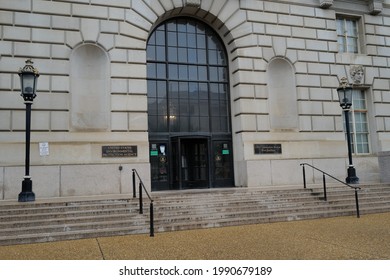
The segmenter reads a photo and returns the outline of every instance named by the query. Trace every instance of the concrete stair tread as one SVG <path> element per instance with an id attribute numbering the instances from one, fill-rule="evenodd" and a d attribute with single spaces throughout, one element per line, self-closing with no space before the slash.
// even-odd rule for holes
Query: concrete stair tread
<path id="1" fill-rule="evenodd" d="M 92 202 L 78 203 L 57 203 L 53 204 L 51 203 L 47 204 L 43 203 L 38 203 L 34 204 L 28 203 L 20 205 L 16 204 L 8 205 L 0 205 L 0 213 L 4 212 L 15 211 L 26 211 L 34 209 L 38 209 L 43 212 L 46 209 L 50 209 L 54 211 L 57 209 L 59 210 L 70 209 L 68 210 L 79 208 L 94 208 L 115 207 L 119 207 L 129 205 L 134 205 L 138 203 L 138 201 L 131 202 L 123 201 L 118 202 L 103 202 L 97 203 L 99 202 L 90 203 Z"/>
<path id="2" fill-rule="evenodd" d="M 26 226 L 24 227 L 35 226 L 35 224 L 44 225 L 51 224 L 53 225 L 71 223 L 85 223 L 91 221 L 100 221 L 125 220 L 137 219 L 141 216 L 137 214 L 129 215 L 125 213 L 123 214 L 118 214 L 114 216 L 110 215 L 94 216 L 84 216 L 68 217 L 62 218 L 40 219 L 33 220 L 31 219 L 20 219 L 16 221 L 5 222 L 1 223 L 2 227 L 6 228 L 19 227 Z"/>
<path id="3" fill-rule="evenodd" d="M 15 218 L 23 219 L 24 218 L 34 219 L 35 218 L 55 217 L 58 218 L 70 216 L 74 216 L 81 215 L 85 216 L 90 215 L 102 215 L 112 213 L 130 213 L 138 211 L 136 210 L 138 209 L 122 208 L 120 209 L 111 209 L 83 210 L 71 211 L 57 212 L 53 213 L 47 212 L 42 213 L 36 212 L 28 214 L 21 214 L 23 215 L 17 214 L 13 214 L 5 216 L 0 216 L 0 219 L 4 221 Z"/>
<path id="4" fill-rule="evenodd" d="M 191 219 L 184 221 L 179 222 L 175 222 L 165 227 L 184 227 L 190 227 L 194 225 L 202 226 L 200 228 L 205 228 L 210 222 L 216 224 L 234 225 L 235 224 L 249 224 L 269 222 L 286 221 L 301 220 L 309 218 L 311 219 L 318 218 L 318 214 L 324 214 L 320 211 L 318 212 L 314 212 L 298 215 L 281 215 L 263 216 L 241 217 L 234 219 L 230 218 L 210 219 L 201 219 L 197 220 Z M 329 217 L 349 215 L 355 215 L 357 211 L 351 210 L 347 212 L 343 211 L 332 210 L 326 213 L 325 217 Z"/>
<path id="5" fill-rule="evenodd" d="M 272 210 L 256 211 L 250 210 L 237 212 L 227 213 L 194 213 L 190 215 L 180 214 L 175 215 L 171 215 L 167 217 L 161 216 L 163 217 L 156 217 L 156 224 L 158 224 L 162 221 L 169 222 L 173 222 L 181 219 L 186 220 L 196 219 L 200 220 L 207 219 L 236 218 L 244 218 L 250 216 L 269 217 L 279 215 L 284 216 L 288 216 L 296 213 L 300 213 L 304 212 L 309 213 L 322 213 L 325 211 L 343 211 L 353 209 L 350 204 L 346 206 L 336 209 L 332 209 L 326 206 L 321 209 L 311 209 L 311 211 L 305 211 L 302 209 L 295 209 L 293 208 L 284 210 L 276 209 Z"/>
<path id="6" fill-rule="evenodd" d="M 138 229 L 134 229 L 133 227 L 119 227 L 115 228 L 100 229 L 88 230 L 82 230 L 63 232 L 53 232 L 33 234 L 25 234 L 14 236 L 0 236 L 0 244 L 5 245 L 29 243 L 42 242 L 46 242 L 64 240 L 68 240 L 86 238 L 92 238 L 97 237 L 117 235 L 138 234 L 143 234 L 148 232 L 150 230 L 148 228 L 144 227 Z"/>
<path id="7" fill-rule="evenodd" d="M 144 228 L 148 226 L 143 219 L 135 219 L 133 220 L 101 221 L 91 221 L 84 223 L 66 223 L 54 225 L 43 225 L 29 226 L 28 229 L 29 234 L 41 232 L 64 232 L 71 231 L 80 230 L 84 228 L 87 230 L 92 230 L 108 228 L 120 226 L 122 227 L 137 228 L 135 227 Z M 24 229 L 12 228 L 0 229 L 0 236 L 5 236 L 13 234 L 18 235 L 26 235 Z"/>

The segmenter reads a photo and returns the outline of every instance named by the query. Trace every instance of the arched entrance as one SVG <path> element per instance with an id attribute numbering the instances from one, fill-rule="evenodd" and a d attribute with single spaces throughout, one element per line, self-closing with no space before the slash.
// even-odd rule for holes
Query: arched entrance
<path id="1" fill-rule="evenodd" d="M 152 190 L 184 189 L 193 188 L 225 187 L 234 185 L 233 158 L 230 116 L 230 106 L 228 68 L 228 62 L 225 49 L 218 35 L 204 23 L 191 18 L 174 18 L 160 24 L 152 33 L 148 41 L 147 48 L 148 117 Z"/>

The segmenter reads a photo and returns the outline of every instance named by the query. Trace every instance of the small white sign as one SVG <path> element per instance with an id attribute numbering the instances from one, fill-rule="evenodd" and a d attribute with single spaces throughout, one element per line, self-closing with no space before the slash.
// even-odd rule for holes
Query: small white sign
<path id="1" fill-rule="evenodd" d="M 48 156 L 49 154 L 49 143 L 47 142 L 43 142 L 39 143 L 39 146 L 40 156 Z"/>

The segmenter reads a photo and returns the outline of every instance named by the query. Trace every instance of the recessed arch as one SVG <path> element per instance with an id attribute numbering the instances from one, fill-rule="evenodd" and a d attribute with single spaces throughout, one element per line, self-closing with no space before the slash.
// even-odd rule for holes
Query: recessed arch
<path id="1" fill-rule="evenodd" d="M 298 129 L 298 118 L 297 95 L 295 77 L 293 65 L 287 60 L 281 57 L 277 57 L 272 59 L 269 63 L 267 71 L 268 89 L 269 104 L 270 124 L 271 129 L 285 131 Z"/>
<path id="2" fill-rule="evenodd" d="M 75 48 L 72 53 L 70 59 L 70 80 L 71 128 L 77 131 L 107 131 L 110 127 L 110 93 L 109 88 L 110 82 L 109 59 L 107 54 L 103 49 L 96 45 L 92 44 L 82 44 Z"/>

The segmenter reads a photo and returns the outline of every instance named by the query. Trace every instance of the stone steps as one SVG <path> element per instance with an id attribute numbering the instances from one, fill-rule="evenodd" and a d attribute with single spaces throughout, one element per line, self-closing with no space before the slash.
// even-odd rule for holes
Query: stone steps
<path id="1" fill-rule="evenodd" d="M 80 239 L 89 238 L 95 238 L 105 236 L 114 236 L 132 234 L 144 234 L 148 232 L 148 228 L 144 227 L 143 229 L 134 230 L 133 228 L 125 227 L 116 227 L 112 228 L 108 228 L 92 229 L 70 231 L 48 232 L 35 234 L 20 234 L 16 236 L 6 236 L 0 238 L 0 245 L 31 244 L 29 243 L 49 242 Z"/>
<path id="2" fill-rule="evenodd" d="M 160 232 L 176 230 L 183 230 L 262 223 L 277 222 L 351 215 L 356 216 L 355 196 L 353 190 L 335 185 L 330 185 L 327 190 L 328 201 L 322 201 L 323 191 L 322 186 L 313 186 L 307 189 L 300 188 L 276 189 L 267 190 L 248 188 L 212 189 L 153 193 L 155 220 L 155 232 Z M 148 201 L 144 200 L 144 215 L 139 214 L 138 199 L 118 197 L 114 198 L 105 197 L 97 199 L 83 199 L 53 200 L 29 203 L 5 202 L 0 202 L 0 245 L 54 241 L 117 235 L 149 233 L 149 206 Z M 366 185 L 359 192 L 359 201 L 361 215 L 372 213 L 385 212 L 390 211 L 390 185 Z"/>
<path id="3" fill-rule="evenodd" d="M 94 211 L 95 209 L 99 209 L 99 210 L 105 207 L 106 206 L 107 209 L 124 209 L 125 206 L 126 208 L 126 204 L 112 204 L 114 205 L 102 205 L 101 207 L 97 207 L 97 205 L 63 206 L 60 205 L 43 207 L 25 207 L 18 209 L 19 208 L 12 209 L 8 209 L 0 210 L 0 212 L 2 216 L 16 215 L 21 215 L 30 214 L 32 209 L 39 209 L 39 213 L 43 214 L 48 213 L 52 214 L 53 213 L 63 213 L 70 212 L 75 210 L 82 211 Z M 128 209 L 129 211 L 134 208 L 133 207 L 129 207 Z"/>
<path id="4" fill-rule="evenodd" d="M 126 219 L 125 217 L 120 220 L 114 221 L 110 220 L 100 221 L 90 221 L 82 222 L 78 221 L 68 222 L 61 224 L 54 224 L 44 225 L 38 224 L 29 226 L 28 234 L 36 234 L 50 232 L 65 232 L 85 230 L 92 230 L 110 228 L 118 227 L 125 228 L 137 227 L 141 230 L 145 229 L 145 225 L 144 221 L 137 221 L 136 217 L 131 220 Z M 12 228 L 8 228 L 4 230 L 0 230 L 1 236 L 11 236 L 16 235 L 20 233 L 20 228 L 14 227 Z"/>
<path id="5" fill-rule="evenodd" d="M 146 215 L 139 215 L 139 208 L 136 199 L 119 199 L 114 200 L 108 199 L 109 200 L 87 201 L 49 202 L 17 203 L 18 202 L 0 204 L 0 245 L 4 245 L 28 243 L 52 241 L 65 240 L 103 236 L 146 233 L 149 231 L 149 223 Z"/>
<path id="6" fill-rule="evenodd" d="M 24 219 L 20 219 L 15 221 L 11 221 L 2 223 L 2 227 L 5 229 L 20 228 L 28 226 L 28 227 L 58 225 L 77 224 L 77 223 L 81 224 L 91 222 L 89 221 L 101 222 L 112 221 L 110 222 L 119 221 L 130 221 L 136 217 L 136 215 L 120 214 L 115 215 L 110 215 L 90 216 L 74 217 L 70 217 L 58 219 L 53 218 L 43 219 L 30 219 L 28 220 Z"/>
<path id="7" fill-rule="evenodd" d="M 157 201 L 164 201 L 163 203 L 156 203 L 156 223 L 163 231 L 180 229 L 205 228 L 215 225 L 233 225 L 296 220 L 349 215 L 356 215 L 355 192 L 345 187 L 335 186 L 328 187 L 327 193 L 328 201 L 322 201 L 323 191 L 322 187 L 315 186 L 311 189 L 301 190 L 262 191 L 252 190 L 234 192 L 230 191 L 230 196 L 224 202 L 218 201 L 226 196 L 220 194 L 212 197 L 208 194 L 193 196 L 186 194 L 179 198 L 158 197 Z M 359 193 L 360 214 L 364 214 L 390 211 L 390 187 L 386 184 L 376 186 L 363 186 Z M 175 202 L 168 206 L 165 201 L 173 201 Z"/>
<path id="8" fill-rule="evenodd" d="M 354 211 L 344 211 L 340 212 L 333 211 L 329 212 L 313 212 L 305 214 L 304 217 L 297 215 L 289 215 L 288 219 L 286 219 L 286 215 L 277 215 L 265 216 L 261 217 L 257 215 L 247 217 L 223 218 L 217 219 L 189 221 L 181 222 L 177 221 L 173 223 L 163 226 L 157 230 L 160 232 L 179 230 L 189 230 L 193 229 L 218 227 L 227 226 L 233 226 L 254 224 L 265 223 L 280 222 L 293 221 L 307 219 L 316 219 L 320 216 L 323 218 L 335 217 L 340 216 L 348 216 L 355 215 Z"/>
<path id="9" fill-rule="evenodd" d="M 349 203 L 339 204 L 331 203 L 332 204 L 325 203 L 306 205 L 292 205 L 289 207 L 280 208 L 276 207 L 265 208 L 257 207 L 242 207 L 233 211 L 229 211 L 210 209 L 209 208 L 197 210 L 192 209 L 178 210 L 174 212 L 170 212 L 158 213 L 155 217 L 158 224 L 161 220 L 161 224 L 168 222 L 163 219 L 169 219 L 169 222 L 182 218 L 187 219 L 189 218 L 194 219 L 205 219 L 216 218 L 214 219 L 223 218 L 244 217 L 248 215 L 254 215 L 262 217 L 266 216 L 267 217 L 277 215 L 286 215 L 286 220 L 288 220 L 288 215 L 295 213 L 299 213 L 303 215 L 316 211 L 322 213 L 329 211 L 355 211 L 356 209 L 355 203 Z M 384 201 L 370 203 L 369 207 L 374 208 L 379 208 L 390 209 L 390 200 Z M 360 201 L 360 209 L 364 211 L 367 207 Z M 155 210 L 159 212 L 159 209 Z"/>

